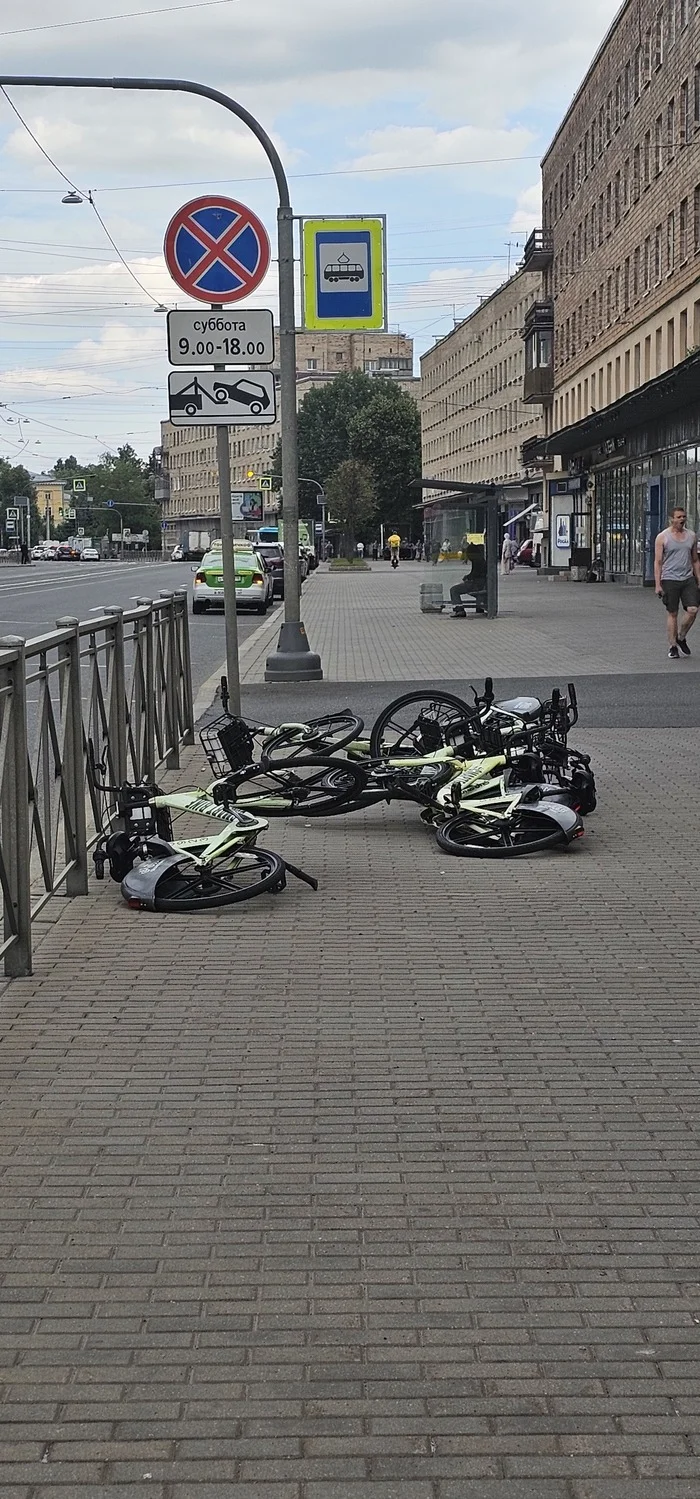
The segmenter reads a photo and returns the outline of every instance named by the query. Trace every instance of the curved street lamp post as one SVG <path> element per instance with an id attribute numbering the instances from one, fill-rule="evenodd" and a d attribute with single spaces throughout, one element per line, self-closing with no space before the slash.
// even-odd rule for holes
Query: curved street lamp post
<path id="1" fill-rule="evenodd" d="M 270 163 L 278 189 L 279 203 L 277 215 L 278 241 L 280 357 L 280 401 L 283 452 L 282 463 L 283 490 L 285 497 L 285 615 L 276 650 L 267 658 L 265 676 L 269 682 L 317 680 L 323 677 L 320 657 L 310 649 L 300 614 L 298 477 L 296 385 L 296 329 L 294 299 L 294 257 L 293 216 L 288 183 L 282 162 L 274 144 L 258 120 L 243 106 L 226 94 L 202 84 L 179 79 L 67 77 L 24 75 L 0 75 L 0 86 L 16 86 L 107 89 L 137 91 L 184 92 L 205 97 L 222 106 L 243 122 L 259 141 Z M 238 683 L 238 660 L 226 661 L 231 684 Z M 240 712 L 240 703 L 232 700 L 233 712 Z"/>

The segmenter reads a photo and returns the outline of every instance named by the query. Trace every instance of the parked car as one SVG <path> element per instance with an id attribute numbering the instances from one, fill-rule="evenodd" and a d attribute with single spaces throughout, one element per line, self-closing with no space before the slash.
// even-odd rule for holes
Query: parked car
<path id="1" fill-rule="evenodd" d="M 80 557 L 82 561 L 100 561 L 100 554 L 98 549 L 91 547 L 81 549 Z"/>
<path id="2" fill-rule="evenodd" d="M 175 545 L 171 554 L 171 561 L 178 562 L 184 560 L 184 552 L 181 545 Z"/>
<path id="3" fill-rule="evenodd" d="M 56 560 L 80 560 L 80 551 L 67 543 L 63 543 L 58 548 L 55 554 Z"/>
<path id="4" fill-rule="evenodd" d="M 245 551 L 239 545 L 234 550 L 235 563 L 236 605 L 249 607 L 264 615 L 273 600 L 274 593 L 272 576 L 259 554 L 255 550 Z M 206 553 L 194 576 L 192 609 L 194 614 L 205 613 L 209 607 L 223 607 L 224 601 L 223 572 L 223 554 L 221 550 Z"/>
<path id="5" fill-rule="evenodd" d="M 515 560 L 517 564 L 532 566 L 534 565 L 534 555 L 533 540 L 530 536 L 520 546 L 516 554 Z"/>
<path id="6" fill-rule="evenodd" d="M 265 563 L 273 582 L 273 595 L 284 600 L 284 556 L 283 549 L 278 543 L 264 543 L 260 542 L 256 548 L 257 553 L 261 556 Z"/>
<path id="7" fill-rule="evenodd" d="M 44 560 L 46 553 L 43 544 L 32 546 L 31 555 L 32 560 Z"/>

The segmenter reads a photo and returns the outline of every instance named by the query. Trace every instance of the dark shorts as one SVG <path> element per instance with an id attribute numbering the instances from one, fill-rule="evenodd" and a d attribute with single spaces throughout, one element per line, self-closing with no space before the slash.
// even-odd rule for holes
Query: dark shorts
<path id="1" fill-rule="evenodd" d="M 681 603 L 686 610 L 692 607 L 700 607 L 700 589 L 694 577 L 683 581 L 669 580 L 662 580 L 663 594 L 663 600 L 666 610 L 673 614 L 677 613 Z"/>

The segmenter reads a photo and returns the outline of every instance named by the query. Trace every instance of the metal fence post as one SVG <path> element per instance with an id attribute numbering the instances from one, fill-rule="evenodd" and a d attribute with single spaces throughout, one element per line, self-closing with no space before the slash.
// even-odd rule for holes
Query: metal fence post
<path id="1" fill-rule="evenodd" d="M 173 594 L 168 591 L 160 591 L 159 596 L 162 601 L 162 608 L 167 617 L 166 701 L 166 719 L 168 731 L 168 742 L 166 760 L 166 769 L 171 770 L 180 769 L 177 699 L 177 645 L 175 637 L 175 604 Z"/>
<path id="2" fill-rule="evenodd" d="M 63 781 L 69 810 L 70 826 L 65 828 L 65 843 L 67 859 L 72 859 L 72 866 L 66 875 L 66 891 L 69 896 L 88 894 L 88 873 L 85 770 L 83 752 L 83 731 L 79 619 L 71 617 L 62 617 L 55 622 L 59 630 L 72 630 L 71 639 L 60 644 L 58 651 L 59 659 L 66 662 L 66 670 L 60 676 L 64 730 Z"/>
<path id="3" fill-rule="evenodd" d="M 152 784 L 155 780 L 156 749 L 155 744 L 155 677 L 153 621 L 153 600 L 146 598 L 137 598 L 137 607 L 149 609 L 145 622 L 146 641 L 145 676 L 146 706 L 146 762 L 145 771 L 147 778 Z"/>
<path id="4" fill-rule="evenodd" d="M 119 785 L 128 779 L 126 678 L 125 669 L 123 608 L 119 606 L 105 606 L 105 613 L 114 617 L 111 628 L 112 638 L 112 657 L 111 664 L 109 714 L 109 736 L 115 782 Z"/>
<path id="5" fill-rule="evenodd" d="M 190 647 L 188 605 L 188 592 L 184 589 L 177 589 L 175 595 L 177 608 L 179 650 L 182 685 L 182 743 L 187 746 L 195 743 L 194 707 Z"/>
<path id="6" fill-rule="evenodd" d="M 8 635 L 0 640 L 0 649 L 14 653 L 14 660 L 4 668 L 9 676 L 10 698 L 7 710 L 10 716 L 5 763 L 3 769 L 1 801 L 2 851 L 9 888 L 5 895 L 4 928 L 5 941 L 14 935 L 15 939 L 5 953 L 4 970 L 7 977 L 29 976 L 32 972 L 31 898 L 30 869 L 30 824 L 25 646 L 24 638 Z"/>

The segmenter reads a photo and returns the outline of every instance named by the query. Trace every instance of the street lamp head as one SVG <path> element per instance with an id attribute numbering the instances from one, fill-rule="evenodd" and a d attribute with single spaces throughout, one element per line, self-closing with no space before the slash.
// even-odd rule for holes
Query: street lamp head
<path id="1" fill-rule="evenodd" d="M 81 195 L 76 190 L 71 190 L 61 200 L 63 204 L 74 205 L 80 205 L 84 201 Z"/>

